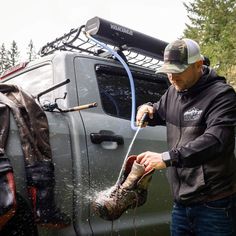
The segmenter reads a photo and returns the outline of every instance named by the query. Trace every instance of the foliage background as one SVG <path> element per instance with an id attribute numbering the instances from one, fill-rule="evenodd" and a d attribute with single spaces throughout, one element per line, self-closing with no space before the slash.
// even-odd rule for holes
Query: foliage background
<path id="1" fill-rule="evenodd" d="M 20 62 L 21 58 L 20 57 L 20 51 L 18 48 L 17 43 L 14 39 L 11 44 L 9 49 L 5 47 L 5 45 L 3 42 L 0 48 L 0 75 L 6 70 L 16 65 Z M 31 61 L 39 57 L 36 52 L 35 47 L 32 40 L 31 39 L 26 50 L 27 56 L 27 61 Z"/>
<path id="2" fill-rule="evenodd" d="M 225 76 L 230 84 L 236 88 L 236 0 L 194 0 L 188 4 L 184 3 L 188 13 L 188 17 L 190 21 L 190 24 L 186 24 L 186 28 L 183 33 L 184 37 L 192 38 L 198 42 L 202 50 L 202 54 L 206 56 L 210 59 L 212 67 L 216 69 L 219 74 Z"/>

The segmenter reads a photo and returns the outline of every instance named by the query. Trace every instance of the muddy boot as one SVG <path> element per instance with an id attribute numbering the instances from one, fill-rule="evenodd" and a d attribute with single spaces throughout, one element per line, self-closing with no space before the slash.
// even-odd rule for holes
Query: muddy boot
<path id="1" fill-rule="evenodd" d="M 148 189 L 150 182 L 152 178 L 152 175 L 154 171 L 154 169 L 149 171 L 145 173 L 144 174 L 144 175 L 138 180 L 136 189 L 138 196 L 138 200 L 137 205 L 138 207 L 143 205 L 146 201 L 147 199 Z"/>
<path id="2" fill-rule="evenodd" d="M 52 163 L 39 163 L 34 166 L 27 167 L 26 171 L 27 173 L 28 189 L 29 195 L 31 199 L 33 207 L 35 219 L 35 222 L 40 225 L 49 228 L 63 228 L 68 226 L 71 222 L 70 218 L 65 214 L 60 211 L 56 206 L 54 196 L 54 188 L 55 184 L 54 177 L 54 171 Z"/>
<path id="3" fill-rule="evenodd" d="M 16 192 L 14 179 L 13 174 L 10 170 L 10 172 L 0 173 L 0 229 L 13 217 L 16 211 Z"/>
<path id="4" fill-rule="evenodd" d="M 135 161 L 134 161 L 130 172 L 123 183 L 122 182 L 121 187 L 128 190 L 128 189 L 132 189 L 134 186 L 143 175 L 145 171 L 145 167 L 144 166 L 140 164 Z"/>
<path id="5" fill-rule="evenodd" d="M 120 183 L 116 185 L 105 191 L 100 192 L 94 201 L 92 206 L 96 214 L 102 218 L 108 220 L 114 220 L 120 217 L 128 208 L 132 208 L 143 205 L 145 202 L 147 197 L 147 193 L 148 183 L 150 182 L 150 178 L 153 171 L 151 171 L 147 174 L 145 174 L 145 169 L 143 165 L 138 164 L 135 160 L 136 160 L 136 156 L 130 156 L 127 161 L 125 166 L 125 170 L 121 179 Z"/>
<path id="6" fill-rule="evenodd" d="M 137 155 L 133 155 L 128 158 L 125 170 L 123 177 L 126 181 L 123 180 L 122 186 L 126 186 L 127 189 L 130 189 L 135 191 L 138 196 L 138 198 L 136 202 L 132 205 L 129 207 L 132 208 L 141 206 L 146 202 L 147 198 L 148 188 L 150 182 L 152 178 L 152 175 L 155 170 L 153 169 L 145 173 L 145 169 L 144 165 L 142 165 L 136 162 Z M 141 175 L 137 175 L 137 171 L 133 172 L 136 168 L 139 168 L 139 174 Z M 136 180 L 135 178 L 134 180 L 133 174 L 137 176 Z M 132 170 L 130 170 L 130 166 L 132 166 Z M 134 181 L 129 181 L 132 180 Z"/>

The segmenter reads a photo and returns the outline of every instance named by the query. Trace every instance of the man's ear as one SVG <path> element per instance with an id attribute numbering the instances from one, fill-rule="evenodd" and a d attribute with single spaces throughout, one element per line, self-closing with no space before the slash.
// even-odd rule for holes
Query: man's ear
<path id="1" fill-rule="evenodd" d="M 196 62 L 196 68 L 199 70 L 197 71 L 201 71 L 202 70 L 203 62 L 202 60 Z"/>

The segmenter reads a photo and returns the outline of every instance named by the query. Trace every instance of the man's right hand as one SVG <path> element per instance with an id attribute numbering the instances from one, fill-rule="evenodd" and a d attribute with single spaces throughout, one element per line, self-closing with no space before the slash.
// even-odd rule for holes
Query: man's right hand
<path id="1" fill-rule="evenodd" d="M 153 119 L 153 110 L 154 110 L 152 106 L 145 104 L 141 106 L 140 106 L 137 112 L 136 119 L 136 125 L 139 126 L 141 120 L 145 113 L 147 113 L 149 118 L 152 119 Z M 148 124 L 146 123 L 145 123 L 141 126 L 144 127 Z"/>

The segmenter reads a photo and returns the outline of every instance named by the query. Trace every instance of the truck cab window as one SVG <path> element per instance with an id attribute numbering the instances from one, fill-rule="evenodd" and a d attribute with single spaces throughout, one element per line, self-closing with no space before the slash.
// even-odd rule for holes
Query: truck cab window
<path id="1" fill-rule="evenodd" d="M 26 91 L 34 96 L 52 86 L 53 84 L 53 75 L 51 65 L 47 64 L 37 68 L 27 71 L 8 80 L 4 81 L 5 83 L 14 84 L 19 86 Z M 53 93 L 51 92 L 44 95 L 40 98 L 40 101 L 44 101 L 49 100 L 47 101 L 52 101 L 53 97 Z"/>
<path id="2" fill-rule="evenodd" d="M 101 101 L 104 112 L 110 115 L 125 119 L 130 119 L 131 115 L 131 92 L 129 79 L 127 74 L 125 70 L 121 68 L 109 66 L 96 66 L 96 72 L 98 85 L 100 93 Z M 155 74 L 132 71 L 132 74 L 134 79 L 136 99 L 136 107 L 137 107 L 144 103 L 149 102 L 157 102 L 164 93 L 168 87 L 167 80 L 163 75 L 158 76 Z"/>

